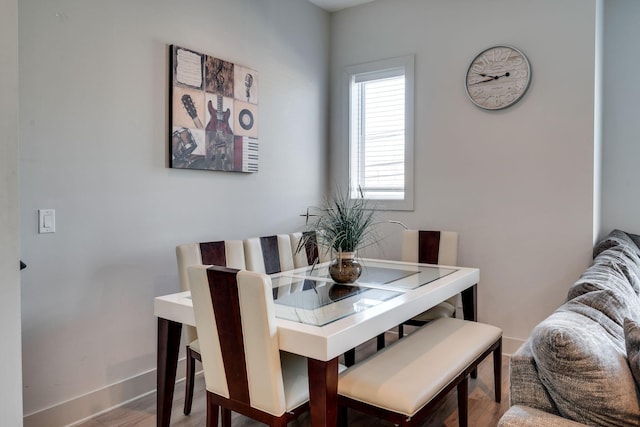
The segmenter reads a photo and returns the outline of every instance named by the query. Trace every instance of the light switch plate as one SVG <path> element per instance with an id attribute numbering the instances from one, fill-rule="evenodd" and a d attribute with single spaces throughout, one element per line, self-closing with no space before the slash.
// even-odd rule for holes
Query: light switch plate
<path id="1" fill-rule="evenodd" d="M 38 212 L 39 219 L 38 232 L 42 234 L 45 233 L 55 233 L 55 209 L 40 209 Z"/>

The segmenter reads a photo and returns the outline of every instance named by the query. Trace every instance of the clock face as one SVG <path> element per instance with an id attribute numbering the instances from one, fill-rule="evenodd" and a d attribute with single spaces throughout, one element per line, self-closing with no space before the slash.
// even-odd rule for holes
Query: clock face
<path id="1" fill-rule="evenodd" d="M 511 46 L 494 46 L 480 53 L 470 64 L 466 76 L 466 90 L 471 101 L 479 107 L 492 110 L 502 109 L 514 104 L 524 95 L 530 83 L 531 73 L 529 62 L 523 53 Z"/>

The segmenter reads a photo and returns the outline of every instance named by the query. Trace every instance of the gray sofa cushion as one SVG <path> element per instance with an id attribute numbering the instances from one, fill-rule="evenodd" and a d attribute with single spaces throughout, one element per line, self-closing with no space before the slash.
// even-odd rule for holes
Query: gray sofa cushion
<path id="1" fill-rule="evenodd" d="M 607 334 L 611 344 L 616 346 L 621 352 L 625 352 L 624 321 L 625 318 L 634 318 L 638 315 L 633 312 L 624 297 L 608 289 L 594 291 L 581 295 L 569 301 L 558 308 L 557 312 L 565 312 L 570 311 L 581 315 L 598 324 Z"/>
<path id="2" fill-rule="evenodd" d="M 520 405 L 538 409 L 551 414 L 560 414 L 546 389 L 539 379 L 538 369 L 534 360 L 531 345 L 531 339 L 528 339 L 516 352 L 512 354 L 509 360 L 510 372 L 510 379 L 509 383 L 510 391 L 510 405 Z"/>
<path id="3" fill-rule="evenodd" d="M 640 409 L 635 391 L 635 383 L 626 359 L 626 351 L 617 344 L 611 345 L 617 340 L 599 324 L 585 315 L 569 310 L 555 312 L 537 326 L 532 333 L 531 347 L 541 380 L 562 416 L 591 426 L 622 426 L 637 425 L 640 418 Z M 583 311 L 596 310 L 585 305 Z M 598 316 L 592 312 L 591 317 Z"/>
<path id="4" fill-rule="evenodd" d="M 559 417 L 541 410 L 521 405 L 510 406 L 508 411 L 499 419 L 498 427 L 584 427 L 586 424 L 579 423 Z"/>
<path id="5" fill-rule="evenodd" d="M 640 258 L 630 249 L 623 247 L 616 247 L 604 251 L 595 259 L 593 263 L 570 288 L 568 293 L 567 300 L 570 300 L 580 295 L 597 290 L 604 290 L 608 289 L 619 294 L 623 298 L 629 297 L 633 301 L 639 301 L 638 296 L 640 293 Z"/>
<path id="6" fill-rule="evenodd" d="M 640 294 L 640 255 L 632 248 L 626 245 L 609 249 L 600 253 L 600 255 L 594 260 L 594 264 L 599 264 L 605 266 L 611 266 L 621 272 L 628 281 L 636 294 Z"/>
<path id="7" fill-rule="evenodd" d="M 629 281 L 636 293 L 640 295 L 640 248 L 638 244 L 640 241 L 640 236 L 624 232 L 620 230 L 614 230 L 594 247 L 594 263 L 600 263 L 604 265 L 617 265 L 622 271 Z"/>
<path id="8" fill-rule="evenodd" d="M 636 383 L 640 385 L 640 325 L 639 323 L 627 318 L 624 322 L 624 329 L 626 348 L 628 362 Z"/>
<path id="9" fill-rule="evenodd" d="M 594 246 L 593 253 L 594 258 L 598 256 L 602 252 L 610 248 L 622 245 L 629 247 L 636 251 L 640 256 L 640 236 L 625 232 L 621 230 L 616 229 L 612 231 L 604 238 Z"/>

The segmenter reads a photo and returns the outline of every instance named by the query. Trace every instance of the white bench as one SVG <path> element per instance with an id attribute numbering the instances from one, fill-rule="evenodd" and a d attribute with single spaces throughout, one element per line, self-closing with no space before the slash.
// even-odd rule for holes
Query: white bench
<path id="1" fill-rule="evenodd" d="M 340 411 L 339 424 L 346 424 L 346 406 L 391 421 L 396 425 L 407 426 L 417 425 L 442 397 L 446 396 L 450 390 L 457 386 L 459 419 L 460 427 L 467 427 L 468 387 L 468 375 L 492 352 L 494 362 L 495 400 L 501 402 L 501 373 L 502 331 L 494 326 L 452 318 L 442 318 L 431 322 L 418 330 L 348 369 L 339 376 L 338 388 Z"/>

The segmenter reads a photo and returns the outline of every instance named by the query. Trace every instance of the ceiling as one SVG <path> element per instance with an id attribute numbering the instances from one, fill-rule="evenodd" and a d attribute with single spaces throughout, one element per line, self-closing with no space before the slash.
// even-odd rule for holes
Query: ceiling
<path id="1" fill-rule="evenodd" d="M 375 0 L 308 0 L 312 3 L 330 12 L 334 12 L 343 9 L 355 6 L 361 4 L 370 2 Z"/>

